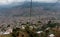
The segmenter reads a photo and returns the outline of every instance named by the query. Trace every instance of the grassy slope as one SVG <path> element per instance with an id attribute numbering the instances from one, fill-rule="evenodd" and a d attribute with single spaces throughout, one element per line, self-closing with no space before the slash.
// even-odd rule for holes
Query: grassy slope
<path id="1" fill-rule="evenodd" d="M 12 37 L 10 33 L 9 35 L 0 35 L 0 37 Z"/>

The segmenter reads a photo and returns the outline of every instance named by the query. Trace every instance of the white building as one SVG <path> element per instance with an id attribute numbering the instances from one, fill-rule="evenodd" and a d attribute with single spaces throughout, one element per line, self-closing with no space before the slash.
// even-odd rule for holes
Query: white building
<path id="1" fill-rule="evenodd" d="M 7 31 L 2 34 L 8 34 L 12 33 L 12 29 L 10 27 L 8 30 L 5 30 Z"/>
<path id="2" fill-rule="evenodd" d="M 44 31 L 38 31 L 35 33 L 39 34 L 43 32 Z"/>
<path id="3" fill-rule="evenodd" d="M 29 29 L 32 30 L 33 30 L 33 26 L 29 26 Z"/>
<path id="4" fill-rule="evenodd" d="M 55 37 L 55 35 L 54 34 L 50 34 L 49 37 Z"/>
<path id="5" fill-rule="evenodd" d="M 22 25 L 21 28 L 22 29 L 24 30 L 26 26 Z"/>
<path id="6" fill-rule="evenodd" d="M 2 34 L 10 34 L 10 32 L 5 32 Z"/>

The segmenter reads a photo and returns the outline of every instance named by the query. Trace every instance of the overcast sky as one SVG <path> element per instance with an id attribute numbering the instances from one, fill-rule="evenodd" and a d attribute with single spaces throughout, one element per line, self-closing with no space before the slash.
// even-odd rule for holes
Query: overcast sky
<path id="1" fill-rule="evenodd" d="M 29 1 L 31 0 L 0 0 L 0 4 L 9 4 L 15 2 L 20 2 Z M 34 0 L 32 1 L 39 2 L 49 2 L 47 3 L 52 2 L 56 2 L 58 0 Z"/>

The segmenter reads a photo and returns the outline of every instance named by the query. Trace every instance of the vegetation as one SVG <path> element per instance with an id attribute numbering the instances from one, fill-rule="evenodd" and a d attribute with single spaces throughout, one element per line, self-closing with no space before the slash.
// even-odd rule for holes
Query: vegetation
<path id="1" fill-rule="evenodd" d="M 0 37 L 12 37 L 11 34 L 7 34 L 9 35 L 0 35 Z"/>
<path id="2" fill-rule="evenodd" d="M 47 24 L 43 25 L 45 24 L 42 24 L 43 22 L 39 21 L 38 20 L 36 24 L 31 23 L 33 24 L 30 23 L 30 22 L 23 23 L 19 26 L 21 27 L 13 27 L 13 32 L 11 34 L 7 35 L 3 35 L 3 37 L 20 37 L 18 36 L 23 37 L 46 37 L 50 34 L 54 34 L 56 37 L 60 37 L 59 33 L 60 35 L 59 31 L 60 33 L 59 27 L 60 29 L 60 24 L 56 22 L 48 21 Z M 44 31 L 41 33 L 35 33 L 38 31 Z M 6 27 L 10 27 L 10 25 L 9 25 Z M 25 29 L 20 28 L 23 27 Z M 42 25 L 41 27 L 41 23 Z M 1 34 L 1 36 L 2 36 L 2 35 Z"/>

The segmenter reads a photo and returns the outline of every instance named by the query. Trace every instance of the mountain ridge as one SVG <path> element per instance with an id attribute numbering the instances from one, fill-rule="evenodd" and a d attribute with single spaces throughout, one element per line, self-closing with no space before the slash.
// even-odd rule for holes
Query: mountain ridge
<path id="1" fill-rule="evenodd" d="M 42 3 L 36 2 L 32 2 L 32 10 L 31 14 L 32 12 L 31 16 L 35 16 L 44 15 L 52 15 L 52 17 L 54 13 L 58 12 L 59 13 L 60 9 L 60 4 L 59 6 L 60 3 Z M 8 6 L 8 8 L 4 8 L 0 9 L 0 14 L 4 16 L 30 16 L 30 8 L 31 2 L 24 2 L 24 4 L 18 5 L 13 6 L 9 8 Z M 56 16 L 59 14 L 56 15 L 54 16 Z"/>

